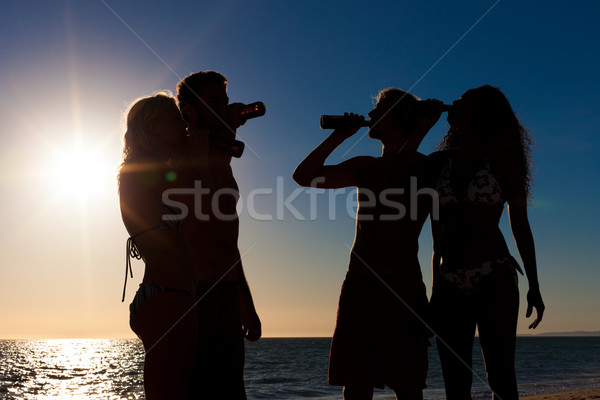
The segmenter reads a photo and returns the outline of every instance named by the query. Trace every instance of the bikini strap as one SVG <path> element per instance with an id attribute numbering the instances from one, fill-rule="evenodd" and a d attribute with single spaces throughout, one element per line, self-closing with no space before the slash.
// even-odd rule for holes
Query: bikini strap
<path id="1" fill-rule="evenodd" d="M 123 292 L 122 297 L 122 302 L 124 302 L 126 291 L 126 286 L 129 273 L 132 279 L 133 275 L 131 263 L 131 259 L 132 257 L 138 260 L 142 259 L 142 256 L 134 241 L 135 238 L 143 234 L 156 229 L 160 229 L 160 224 L 137 233 L 128 238 L 126 244 L 126 261 L 125 276 Z"/>

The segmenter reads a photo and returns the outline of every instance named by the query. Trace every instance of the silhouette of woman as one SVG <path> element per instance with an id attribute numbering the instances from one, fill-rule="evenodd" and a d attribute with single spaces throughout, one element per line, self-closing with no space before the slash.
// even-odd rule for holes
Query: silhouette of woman
<path id="1" fill-rule="evenodd" d="M 336 165 L 323 165 L 335 148 L 358 131 L 362 119 L 350 113 L 355 125 L 349 129 L 337 129 L 299 164 L 294 173 L 295 182 L 303 186 L 326 188 L 357 187 L 358 208 L 355 240 L 351 250 L 348 272 L 342 287 L 335 330 L 331 347 L 329 367 L 329 384 L 343 386 L 344 399 L 372 399 L 374 388 L 388 386 L 396 393 L 398 399 L 421 399 L 427 373 L 427 352 L 429 332 L 424 323 L 427 298 L 417 255 L 419 234 L 431 208 L 426 199 L 413 204 L 413 195 L 409 175 L 419 176 L 420 167 L 427 157 L 415 151 L 424 135 L 440 117 L 440 102 L 431 103 L 433 111 L 426 116 L 417 114 L 415 104 L 420 103 L 416 97 L 398 89 L 387 89 L 380 92 L 377 103 L 369 115 L 371 122 L 369 137 L 382 142 L 382 157 L 358 156 Z M 398 154 L 407 155 L 402 165 L 397 162 Z M 407 174 L 395 174 L 402 167 L 406 168 Z M 407 146 L 411 137 L 416 139 Z"/>
<path id="2" fill-rule="evenodd" d="M 448 400 L 469 399 L 472 380 L 471 360 L 474 335 L 477 327 L 484 357 L 488 380 L 494 399 L 517 400 L 518 396 L 514 365 L 514 359 L 519 300 L 517 281 L 517 271 L 522 273 L 518 263 L 510 254 L 498 224 L 506 202 L 513 235 L 529 281 L 527 317 L 536 309 L 537 317 L 529 328 L 535 328 L 542 320 L 544 306 L 539 288 L 533 238 L 527 216 L 527 206 L 530 184 L 530 140 L 525 130 L 520 124 L 504 94 L 497 88 L 486 85 L 466 91 L 453 105 L 448 116 L 450 129 L 440 146 L 441 151 L 429 156 L 439 176 L 437 183 L 440 206 L 440 220 L 431 222 L 434 244 L 433 263 L 433 285 L 431 309 Z"/>
<path id="3" fill-rule="evenodd" d="M 194 305 L 194 289 L 198 280 L 190 257 L 183 231 L 183 215 L 163 204 L 162 195 L 167 188 L 183 185 L 182 179 L 174 164 L 182 152 L 185 141 L 187 125 L 181 116 L 174 98 L 167 94 L 161 93 L 138 100 L 130 108 L 127 115 L 127 129 L 124 136 L 123 160 L 118 177 L 122 219 L 129 234 L 127 267 L 131 273 L 130 256 L 144 259 L 145 271 L 143 280 L 130 306 L 130 326 L 142 341 L 145 349 L 144 386 L 147 400 L 184 398 L 189 387 L 197 343 L 197 320 Z"/>

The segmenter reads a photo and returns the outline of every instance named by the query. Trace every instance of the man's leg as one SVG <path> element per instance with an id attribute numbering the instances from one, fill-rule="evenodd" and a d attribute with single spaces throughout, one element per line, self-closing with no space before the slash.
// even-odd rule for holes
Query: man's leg
<path id="1" fill-rule="evenodd" d="M 343 400 L 372 400 L 373 396 L 374 388 L 366 386 L 344 386 L 343 393 Z"/>
<path id="2" fill-rule="evenodd" d="M 400 389 L 399 390 L 395 390 L 392 388 L 394 390 L 396 397 L 397 400 L 423 400 L 423 391 L 419 389 L 408 390 L 404 390 Z"/>
<path id="3" fill-rule="evenodd" d="M 243 377 L 244 359 L 244 345 L 241 326 L 239 302 L 235 283 L 220 283 L 211 289 L 214 283 L 210 282 L 202 282 L 197 289 L 197 296 L 203 298 L 197 303 L 199 326 L 199 347 L 193 384 L 193 392 L 190 399 L 215 399 L 219 398 L 237 400 L 246 400 Z"/>

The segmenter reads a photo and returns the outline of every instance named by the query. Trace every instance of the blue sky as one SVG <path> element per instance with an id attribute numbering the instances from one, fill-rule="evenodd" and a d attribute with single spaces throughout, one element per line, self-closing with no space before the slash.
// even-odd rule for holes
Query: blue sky
<path id="1" fill-rule="evenodd" d="M 238 133 L 247 146 L 244 156 L 233 164 L 242 194 L 240 246 L 247 274 L 267 336 L 328 336 L 332 332 L 340 286 L 347 267 L 348 249 L 354 234 L 354 220 L 345 209 L 349 189 L 330 202 L 330 193 L 315 194 L 317 218 L 310 218 L 311 191 L 300 190 L 290 177 L 294 168 L 327 134 L 318 128 L 319 115 L 347 112 L 368 113 L 379 90 L 396 86 L 420 96 L 451 102 L 466 90 L 487 83 L 502 88 L 537 143 L 533 155 L 536 168 L 530 219 L 536 242 L 539 274 L 548 313 L 538 331 L 600 330 L 598 283 L 600 271 L 595 253 L 600 237 L 598 212 L 600 100 L 598 96 L 600 61 L 598 56 L 600 4 L 583 0 L 564 3 L 497 1 L 362 2 L 358 1 L 238 1 L 200 2 L 112 1 L 108 0 L 24 2 L 5 0 L 0 21 L 0 154 L 0 190 L 4 224 L 0 242 L 0 337 L 72 337 L 129 336 L 126 304 L 120 303 L 126 233 L 120 221 L 114 176 L 120 157 L 123 113 L 133 99 L 165 89 L 174 91 L 180 78 L 198 70 L 215 69 L 228 76 L 230 100 L 243 102 L 264 101 L 268 114 L 243 126 Z M 380 147 L 361 132 L 333 153 L 328 162 L 335 163 L 356 155 L 379 155 Z M 430 286 L 430 234 L 427 224 L 422 232 L 420 256 L 426 285 Z M 442 119 L 421 144 L 420 151 L 430 154 L 449 127 Z M 274 215 L 271 221 L 258 221 L 249 214 L 248 200 L 257 188 L 266 190 L 253 197 L 255 212 Z M 277 215 L 278 193 L 306 220 L 298 220 L 288 206 Z M 526 333 L 524 298 L 527 285 L 521 280 L 522 304 L 519 332 Z M 130 300 L 144 268 L 138 263 L 127 295 Z M 508 244 L 515 250 L 506 219 L 501 220 Z M 328 218 L 331 207 L 335 205 L 335 220 Z M 94 179 L 81 178 L 82 170 Z"/>

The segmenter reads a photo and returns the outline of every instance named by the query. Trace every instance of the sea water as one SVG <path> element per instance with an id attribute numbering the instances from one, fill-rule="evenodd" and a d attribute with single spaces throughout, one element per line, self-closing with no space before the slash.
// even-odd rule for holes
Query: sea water
<path id="1" fill-rule="evenodd" d="M 134 339 L 54 339 L 50 340 L 0 340 L 0 399 L 143 399 L 143 350 L 139 341 Z M 327 369 L 330 338 L 265 338 L 255 343 L 247 343 L 245 376 L 248 399 L 312 399 L 326 400 L 341 399 L 341 388 L 327 385 Z M 600 337 L 519 337 L 517 341 L 516 368 L 521 396 L 544 393 L 600 388 Z M 443 383 L 435 343 L 430 349 L 430 364 L 427 388 L 423 395 L 428 399 L 444 399 Z M 491 399 L 491 394 L 485 383 L 485 373 L 477 339 L 474 348 L 473 399 Z M 376 390 L 375 400 L 395 399 L 390 389 Z"/>

